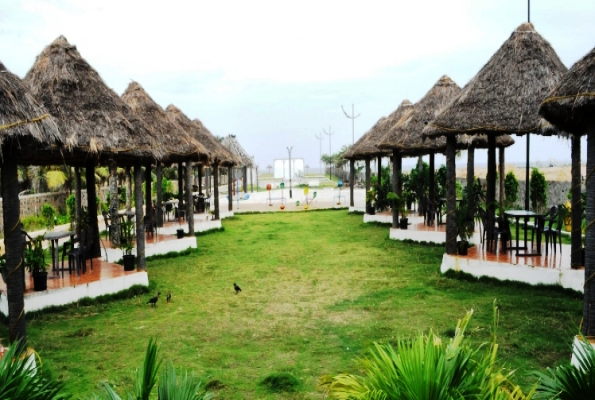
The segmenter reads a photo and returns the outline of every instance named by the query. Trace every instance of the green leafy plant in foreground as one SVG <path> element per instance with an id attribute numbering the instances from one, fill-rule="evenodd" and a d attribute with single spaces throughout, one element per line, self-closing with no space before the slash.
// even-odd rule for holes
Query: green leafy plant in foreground
<path id="1" fill-rule="evenodd" d="M 320 383 L 331 399 L 358 399 L 367 400 L 412 399 L 436 400 L 467 399 L 497 400 L 510 399 L 519 400 L 532 398 L 535 388 L 526 397 L 518 386 L 509 381 L 515 371 L 508 372 L 502 367 L 496 365 L 498 346 L 496 339 L 498 312 L 494 301 L 494 323 L 491 343 L 472 347 L 464 342 L 466 328 L 474 311 L 469 311 L 457 325 L 454 336 L 447 344 L 431 330 L 429 334 L 420 334 L 411 340 L 399 338 L 396 349 L 389 344 L 375 343 L 370 357 L 361 361 L 367 376 L 344 374 L 322 377 Z"/>
<path id="2" fill-rule="evenodd" d="M 158 386 L 158 398 L 161 400 L 208 400 L 214 398 L 212 393 L 201 390 L 201 382 L 195 378 L 193 374 L 181 370 L 179 375 L 176 375 L 175 369 L 171 363 L 166 363 L 163 368 L 160 380 Z M 151 393 L 157 382 L 158 371 L 163 360 L 158 360 L 158 347 L 155 340 L 151 339 L 148 344 L 142 369 L 137 370 L 136 379 L 134 383 L 134 392 L 127 394 L 126 398 L 140 400 L 149 400 Z M 100 393 L 93 396 L 92 399 L 99 400 L 120 400 L 122 399 L 109 384 L 103 382 L 100 387 Z"/>
<path id="3" fill-rule="evenodd" d="M 19 342 L 14 342 L 10 348 L 6 351 L 0 361 L 0 399 L 57 400 L 71 398 L 63 391 L 63 384 L 42 367 L 41 361 L 38 357 L 34 363 L 36 353 L 29 354 Z"/>
<path id="4" fill-rule="evenodd" d="M 581 335 L 579 342 L 579 348 L 574 350 L 578 365 L 577 367 L 569 363 L 553 368 L 548 368 L 546 373 L 538 372 L 535 373 L 540 380 L 537 390 L 541 398 L 567 400 L 589 400 L 594 398 L 595 394 L 595 348 L 590 344 L 588 340 Z"/>

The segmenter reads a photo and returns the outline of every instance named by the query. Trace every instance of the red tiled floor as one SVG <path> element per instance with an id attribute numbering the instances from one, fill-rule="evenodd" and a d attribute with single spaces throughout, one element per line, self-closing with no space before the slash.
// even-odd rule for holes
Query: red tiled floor
<path id="1" fill-rule="evenodd" d="M 101 280 L 114 278 L 125 275 L 138 273 L 135 271 L 124 271 L 123 266 L 103 261 L 97 258 L 93 259 L 93 268 L 91 271 L 91 262 L 87 260 L 87 272 L 78 276 L 74 271 L 71 275 L 67 270 L 64 274 L 62 278 L 62 271 L 58 276 L 55 272 L 49 271 L 48 280 L 48 290 L 82 285 L 88 283 Z M 30 273 L 26 272 L 25 277 L 26 290 L 25 295 L 33 293 L 33 280 Z M 6 293 L 6 285 L 0 277 L 0 290 Z"/>

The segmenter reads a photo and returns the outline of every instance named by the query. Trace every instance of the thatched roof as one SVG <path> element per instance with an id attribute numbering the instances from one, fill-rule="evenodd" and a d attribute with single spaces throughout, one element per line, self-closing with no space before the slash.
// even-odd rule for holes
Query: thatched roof
<path id="1" fill-rule="evenodd" d="M 570 69 L 561 79 L 558 84 L 547 96 L 540 107 L 539 113 L 550 122 L 559 128 L 565 131 L 580 135 L 584 134 L 588 131 L 589 127 L 595 125 L 595 48 L 585 56 L 570 68 Z"/>
<path id="2" fill-rule="evenodd" d="M 240 158 L 227 149 L 226 147 L 222 145 L 221 141 L 208 130 L 198 118 L 196 118 L 191 122 L 198 127 L 197 136 L 200 142 L 212 152 L 214 158 L 225 165 L 235 165 L 241 162 Z"/>
<path id="3" fill-rule="evenodd" d="M 193 123 L 179 108 L 172 104 L 170 104 L 165 110 L 165 114 L 170 120 L 181 128 L 188 136 L 194 140 L 198 141 L 206 150 L 209 159 L 204 161 L 213 161 L 216 156 L 213 152 L 211 148 L 209 148 L 208 144 L 203 142 L 200 138 L 199 130 L 200 128 Z"/>
<path id="4" fill-rule="evenodd" d="M 240 161 L 239 166 L 244 167 L 254 167 L 254 162 L 253 157 L 250 156 L 241 145 L 234 135 L 227 135 L 223 140 L 221 144 L 234 154 L 239 157 Z"/>
<path id="5" fill-rule="evenodd" d="M 407 109 L 401 116 L 397 123 L 392 126 L 388 132 L 379 142 L 379 147 L 385 149 L 398 149 L 403 156 L 415 156 L 427 154 L 434 152 L 444 152 L 446 148 L 446 139 L 426 140 L 422 137 L 422 132 L 427 122 L 435 118 L 461 90 L 459 86 L 451 79 L 444 74 L 433 86 L 418 103 Z M 466 148 L 468 144 L 467 139 L 462 137 L 457 140 L 457 148 Z"/>
<path id="6" fill-rule="evenodd" d="M 529 133 L 554 134 L 558 132 L 537 113 L 542 99 L 556 86 L 566 69 L 549 43 L 538 34 L 531 23 L 524 23 L 515 30 L 510 37 L 490 59 L 487 63 L 452 102 L 434 121 L 430 122 L 424 131 L 424 135 L 431 137 L 463 133 L 472 134 L 479 133 L 496 134 L 511 133 L 521 134 Z"/>
<path id="7" fill-rule="evenodd" d="M 133 161 L 139 158 L 162 158 L 163 150 L 157 145 L 157 141 L 147 129 L 145 125 L 129 108 L 112 89 L 108 88 L 99 75 L 82 57 L 76 49 L 62 35 L 42 51 L 29 71 L 24 80 L 38 100 L 40 100 L 55 118 L 59 128 L 64 136 L 66 149 L 73 152 L 64 156 L 72 162 L 84 161 L 90 154 L 114 158 L 120 161 Z"/>
<path id="8" fill-rule="evenodd" d="M 413 106 L 409 100 L 403 100 L 399 107 L 387 117 L 383 117 L 352 146 L 343 156 L 343 158 L 350 159 L 361 159 L 380 156 L 390 156 L 391 151 L 377 146 L 382 140 L 393 126 L 401 119 L 403 115 L 413 108 Z"/>
<path id="9" fill-rule="evenodd" d="M 145 122 L 148 128 L 158 140 L 160 145 L 167 154 L 164 158 L 170 162 L 181 162 L 185 161 L 189 158 L 193 161 L 198 161 L 202 159 L 208 159 L 209 151 L 197 140 L 191 137 L 176 123 L 171 120 L 162 108 L 150 96 L 138 82 L 131 82 L 122 96 L 122 100 L 126 103 L 137 116 Z"/>
<path id="10" fill-rule="evenodd" d="M 485 134 L 479 134 L 471 136 L 467 135 L 463 135 L 468 139 L 469 147 L 472 147 L 480 149 L 488 149 L 488 136 Z M 513 138 L 509 135 L 505 134 L 504 135 L 500 135 L 496 137 L 496 147 L 502 147 L 506 148 L 512 146 L 515 142 Z"/>
<path id="11" fill-rule="evenodd" d="M 62 157 L 57 146 L 62 143 L 62 137 L 53 119 L 42 105 L 38 102 L 19 78 L 7 70 L 5 66 L 0 62 L 0 147 L 11 146 L 11 150 L 19 153 L 19 162 L 28 163 L 23 159 L 34 157 L 40 162 L 40 151 L 54 153 L 56 164 L 60 164 Z"/>

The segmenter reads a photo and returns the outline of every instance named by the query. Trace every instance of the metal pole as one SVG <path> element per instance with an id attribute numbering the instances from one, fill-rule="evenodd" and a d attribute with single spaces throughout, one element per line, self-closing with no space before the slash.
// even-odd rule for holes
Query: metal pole
<path id="1" fill-rule="evenodd" d="M 329 129 L 328 134 L 323 128 L 323 132 L 327 135 L 329 136 L 329 169 L 330 167 L 329 175 L 329 179 L 332 180 L 332 161 L 331 142 L 331 136 L 335 134 L 337 132 L 333 133 L 331 132 L 331 128 L 329 125 Z"/>
<path id="2" fill-rule="evenodd" d="M 352 146 L 354 143 L 354 120 L 362 114 L 357 114 L 359 115 L 355 116 L 354 111 L 354 105 L 352 102 L 352 112 L 351 116 L 346 113 L 343 107 L 344 106 L 341 106 L 344 113 L 346 117 L 352 120 Z"/>
<path id="3" fill-rule="evenodd" d="M 287 148 L 289 155 L 289 179 L 290 185 L 289 194 L 290 200 L 292 197 L 292 183 L 291 158 L 291 153 L 293 146 L 289 147 L 287 147 Z"/>

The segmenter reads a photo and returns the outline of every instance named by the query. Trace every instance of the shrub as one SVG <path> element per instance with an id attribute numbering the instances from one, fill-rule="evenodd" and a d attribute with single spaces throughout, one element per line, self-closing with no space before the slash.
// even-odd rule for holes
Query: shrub
<path id="1" fill-rule="evenodd" d="M 512 171 L 505 175 L 504 187 L 505 191 L 505 202 L 507 208 L 511 207 L 515 204 L 518 199 L 518 181 L 516 177 Z"/>
<path id="2" fill-rule="evenodd" d="M 533 168 L 531 173 L 530 182 L 530 197 L 531 203 L 533 210 L 539 211 L 547 205 L 547 190 L 548 186 L 543 173 L 540 172 L 537 168 Z"/>
<path id="3" fill-rule="evenodd" d="M 299 381 L 294 376 L 289 373 L 285 372 L 271 374 L 264 378 L 260 383 L 260 385 L 265 386 L 269 390 L 276 393 L 283 392 L 294 392 L 299 385 Z"/>
<path id="4" fill-rule="evenodd" d="M 48 230 L 52 229 L 54 227 L 55 223 L 56 209 L 52 206 L 51 205 L 46 203 L 47 204 L 43 204 L 41 209 L 41 213 L 45 221 L 45 224 Z"/>
<path id="5" fill-rule="evenodd" d="M 466 316 L 458 322 L 454 335 L 448 343 L 431 331 L 427 335 L 421 333 L 413 338 L 399 338 L 396 344 L 396 349 L 390 344 L 375 343 L 369 358 L 362 361 L 366 376 L 343 374 L 321 377 L 320 384 L 331 399 L 423 399 L 427 400 L 458 399 L 527 399 L 531 397 L 534 390 L 525 397 L 519 387 L 510 382 L 513 372 L 506 372 L 503 367 L 496 365 L 498 345 L 496 342 L 497 308 L 494 303 L 494 319 L 492 339 L 489 345 L 471 346 L 464 341 L 464 334 L 473 312 L 467 312 Z"/>
<path id="6" fill-rule="evenodd" d="M 67 197 L 66 202 L 67 210 L 67 214 L 72 217 L 75 213 L 76 202 L 76 198 L 74 194 L 72 194 Z"/>

